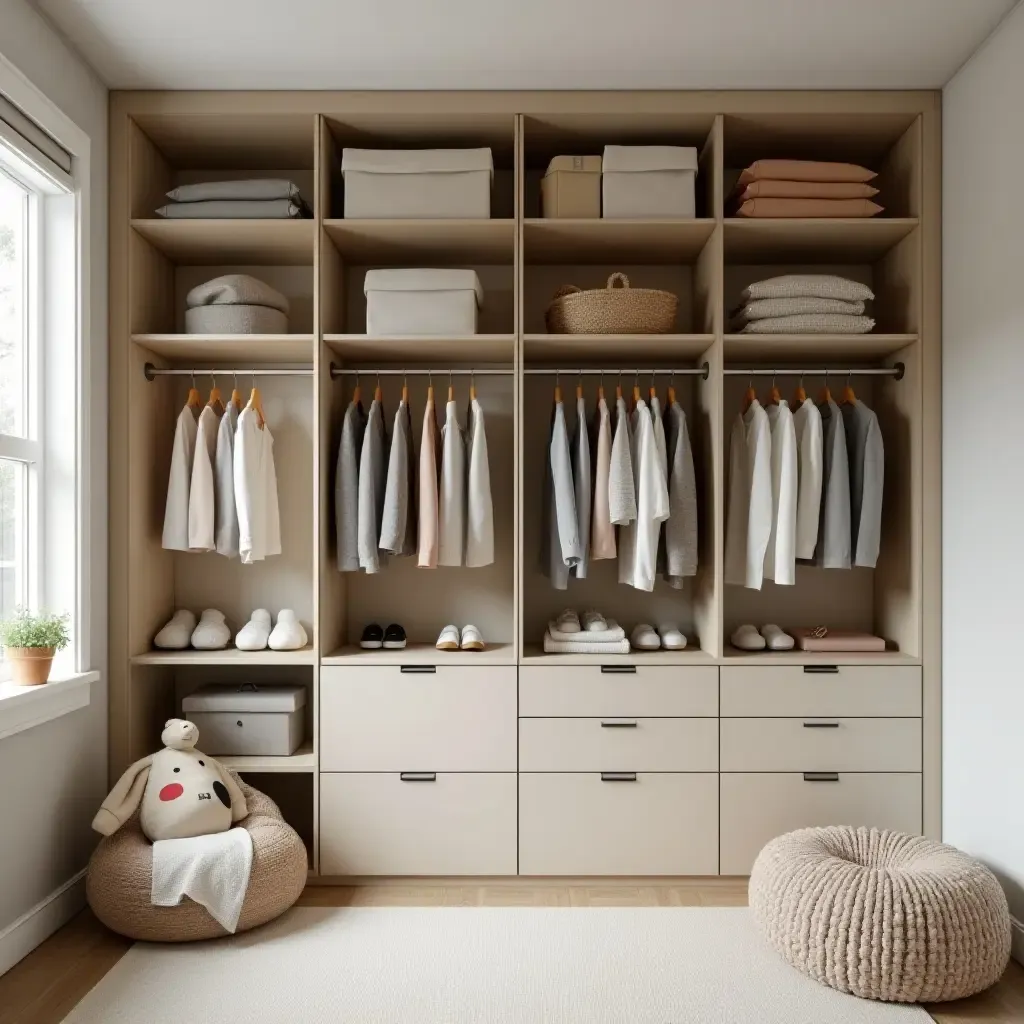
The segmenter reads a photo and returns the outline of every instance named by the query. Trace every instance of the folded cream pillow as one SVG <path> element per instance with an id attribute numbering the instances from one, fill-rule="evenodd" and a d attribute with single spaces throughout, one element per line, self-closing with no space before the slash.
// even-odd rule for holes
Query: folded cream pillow
<path id="1" fill-rule="evenodd" d="M 800 296 L 839 299 L 852 302 L 872 300 L 876 296 L 868 285 L 835 275 L 825 274 L 787 274 L 752 283 L 741 294 L 741 302 L 746 303 L 760 299 L 790 298 Z"/>
<path id="2" fill-rule="evenodd" d="M 878 194 L 878 189 L 866 183 L 853 182 L 796 181 L 769 179 L 750 182 L 738 188 L 738 201 L 759 198 L 775 198 L 868 199 Z"/>
<path id="3" fill-rule="evenodd" d="M 773 317 L 750 321 L 742 329 L 741 333 L 762 334 L 861 334 L 870 332 L 876 323 L 872 318 L 865 316 L 853 316 L 841 314 L 799 314 L 797 315 Z"/>
<path id="4" fill-rule="evenodd" d="M 874 216 L 883 211 L 882 207 L 868 199 L 773 198 L 758 198 L 745 200 L 737 209 L 737 215 L 741 217 L 785 218 L 865 218 Z"/>
<path id="5" fill-rule="evenodd" d="M 863 315 L 866 304 L 862 301 L 847 301 L 838 299 L 802 296 L 788 298 L 762 299 L 750 302 L 734 311 L 732 315 L 732 321 L 741 326 L 746 322 L 768 318 L 806 314 L 842 314 L 854 316 Z"/>
<path id="6" fill-rule="evenodd" d="M 237 200 L 260 201 L 286 199 L 296 199 L 300 194 L 299 187 L 293 182 L 283 179 L 246 179 L 237 180 L 205 182 L 179 186 L 166 193 L 167 198 L 180 203 L 222 200 Z"/>
<path id="7" fill-rule="evenodd" d="M 766 159 L 756 161 L 741 172 L 739 185 L 766 179 L 793 181 L 828 182 L 869 182 L 878 175 L 874 172 L 861 166 L 847 163 L 788 159 Z"/>

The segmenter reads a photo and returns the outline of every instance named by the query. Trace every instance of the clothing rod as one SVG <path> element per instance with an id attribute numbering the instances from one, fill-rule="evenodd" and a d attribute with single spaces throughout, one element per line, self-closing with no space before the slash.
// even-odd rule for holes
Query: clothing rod
<path id="1" fill-rule="evenodd" d="M 698 376 L 708 380 L 709 372 L 709 364 L 705 362 L 701 367 L 665 368 L 653 368 L 640 367 L 595 369 L 591 368 L 529 368 L 522 371 L 527 375 L 549 376 L 558 375 L 569 377 L 585 376 L 626 377 L 630 375 L 642 377 L 657 376 Z"/>
<path id="2" fill-rule="evenodd" d="M 357 377 L 398 376 L 434 376 L 438 377 L 461 376 L 510 376 L 514 374 L 514 369 L 500 369 L 494 368 L 472 369 L 428 368 L 412 367 L 403 369 L 387 368 L 342 368 L 332 363 L 331 368 L 331 378 L 337 378 L 346 376 Z"/>
<path id="3" fill-rule="evenodd" d="M 312 376 L 314 370 L 310 367 L 290 367 L 272 368 L 268 367 L 246 368 L 169 368 L 158 368 L 147 362 L 144 368 L 144 376 L 151 381 L 160 376 L 180 376 L 205 378 L 214 377 L 234 377 L 249 378 L 255 376 Z"/>
<path id="4" fill-rule="evenodd" d="M 905 364 L 900 362 L 891 367 L 877 368 L 803 368 L 780 368 L 776 369 L 752 368 L 747 369 L 735 368 L 726 368 L 724 374 L 732 376 L 760 377 L 791 376 L 832 376 L 838 378 L 852 376 L 888 376 L 898 381 L 903 378 L 905 371 Z"/>

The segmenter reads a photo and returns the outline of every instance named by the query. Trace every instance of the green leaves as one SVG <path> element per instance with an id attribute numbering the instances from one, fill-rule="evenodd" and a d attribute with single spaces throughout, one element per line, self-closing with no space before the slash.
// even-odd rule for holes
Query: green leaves
<path id="1" fill-rule="evenodd" d="M 67 613 L 59 615 L 43 612 L 35 614 L 19 606 L 9 617 L 0 622 L 0 643 L 7 648 L 53 648 L 60 650 L 67 646 L 70 641 L 68 629 L 69 617 Z"/>

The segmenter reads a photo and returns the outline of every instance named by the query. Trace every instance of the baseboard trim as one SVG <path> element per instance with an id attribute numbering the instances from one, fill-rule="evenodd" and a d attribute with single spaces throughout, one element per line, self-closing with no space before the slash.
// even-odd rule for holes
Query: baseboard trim
<path id="1" fill-rule="evenodd" d="M 1024 923 L 1023 923 L 1011 915 L 1011 956 L 1015 960 L 1024 966 Z"/>
<path id="2" fill-rule="evenodd" d="M 27 911 L 0 932 L 0 976 L 5 973 L 68 921 L 85 906 L 85 869 L 83 869 L 52 893 Z"/>

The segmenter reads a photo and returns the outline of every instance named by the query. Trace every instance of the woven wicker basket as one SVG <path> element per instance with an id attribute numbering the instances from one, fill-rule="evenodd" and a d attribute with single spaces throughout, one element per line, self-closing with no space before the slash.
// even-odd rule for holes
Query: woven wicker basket
<path id="1" fill-rule="evenodd" d="M 561 287 L 545 311 L 548 333 L 559 334 L 662 334 L 672 332 L 679 298 L 675 294 L 661 290 L 631 287 L 627 275 L 620 273 L 610 275 L 605 289 L 582 290 L 572 285 Z"/>

